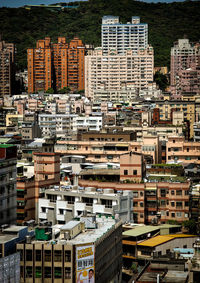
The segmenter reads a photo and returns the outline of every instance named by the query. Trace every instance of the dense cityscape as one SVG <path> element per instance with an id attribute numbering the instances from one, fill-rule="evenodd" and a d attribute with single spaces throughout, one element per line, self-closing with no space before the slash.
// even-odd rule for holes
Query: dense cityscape
<path id="1" fill-rule="evenodd" d="M 27 69 L 18 70 L 16 57 L 17 51 L 16 44 L 4 40 L 4 33 L 0 38 L 0 282 L 7 283 L 71 282 L 84 283 L 117 283 L 126 282 L 145 283 L 149 282 L 188 283 L 200 283 L 200 41 L 193 42 L 186 36 L 177 39 L 171 47 L 170 66 L 154 66 L 154 49 L 149 40 L 149 25 L 138 15 L 134 15 L 125 22 L 120 19 L 120 15 L 106 15 L 102 16 L 100 46 L 95 47 L 91 42 L 85 42 L 75 34 L 71 40 L 59 34 L 56 41 L 47 36 L 36 40 L 36 44 L 26 50 Z M 65 9 L 76 9 L 78 4 L 74 2 L 71 6 L 58 4 L 46 6 L 42 4 L 42 9 L 61 11 Z M 37 9 L 32 5 L 26 5 L 24 9 Z"/>

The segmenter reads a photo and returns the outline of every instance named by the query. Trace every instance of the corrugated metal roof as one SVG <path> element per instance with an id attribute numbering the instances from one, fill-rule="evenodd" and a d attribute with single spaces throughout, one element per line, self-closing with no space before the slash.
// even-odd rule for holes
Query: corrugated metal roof
<path id="1" fill-rule="evenodd" d="M 135 237 L 148 233 L 158 230 L 160 230 L 160 226 L 143 226 L 141 227 L 137 227 L 127 231 L 123 232 L 123 236 L 130 236 Z"/>
<path id="2" fill-rule="evenodd" d="M 177 238 L 181 238 L 194 237 L 198 237 L 194 235 L 184 234 L 172 234 L 170 235 L 160 235 L 144 241 L 142 241 L 144 242 L 137 244 L 141 246 L 145 246 L 152 247 L 157 246 L 164 243 L 174 239 Z"/>

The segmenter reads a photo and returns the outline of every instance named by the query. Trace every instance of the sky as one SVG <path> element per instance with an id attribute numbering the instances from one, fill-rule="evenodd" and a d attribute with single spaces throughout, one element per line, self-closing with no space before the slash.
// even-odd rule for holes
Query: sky
<path id="1" fill-rule="evenodd" d="M 26 5 L 30 5 L 45 4 L 52 4 L 62 2 L 73 2 L 77 0 L 74 0 L 40 0 L 0 0 L 0 7 L 18 7 Z M 174 0 L 142 0 L 145 2 L 175 2 Z M 176 2 L 180 1 L 185 1 L 183 0 L 176 0 Z M 83 0 L 78 0 L 81 1 L 85 1 Z"/>

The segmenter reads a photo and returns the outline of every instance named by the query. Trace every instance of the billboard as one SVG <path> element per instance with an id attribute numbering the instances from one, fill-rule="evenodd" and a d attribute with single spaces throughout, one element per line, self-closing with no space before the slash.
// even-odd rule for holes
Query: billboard
<path id="1" fill-rule="evenodd" d="M 76 246 L 76 282 L 79 283 L 94 283 L 95 281 L 95 276 L 94 261 L 94 257 L 95 249 L 93 244 L 86 244 L 88 245 Z"/>

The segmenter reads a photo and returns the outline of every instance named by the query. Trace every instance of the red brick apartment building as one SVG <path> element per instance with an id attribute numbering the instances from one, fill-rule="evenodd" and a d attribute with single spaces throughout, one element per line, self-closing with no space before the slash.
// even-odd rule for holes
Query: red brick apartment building
<path id="1" fill-rule="evenodd" d="M 51 88 L 58 90 L 63 88 L 68 87 L 73 90 L 80 90 L 84 89 L 84 65 L 85 47 L 81 40 L 75 37 L 69 44 L 66 42 L 66 38 L 62 37 L 58 37 L 58 43 L 52 44 L 50 39 L 51 38 L 47 37 L 43 40 L 38 40 L 36 44 L 36 48 L 31 48 L 27 50 L 28 70 L 28 92 L 32 93 L 43 90 L 45 91 Z"/>

